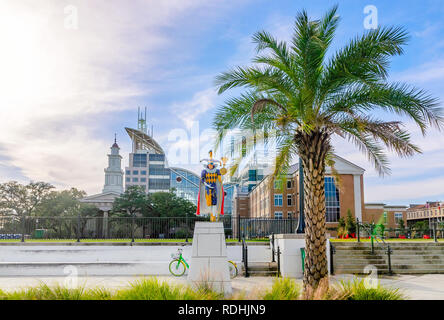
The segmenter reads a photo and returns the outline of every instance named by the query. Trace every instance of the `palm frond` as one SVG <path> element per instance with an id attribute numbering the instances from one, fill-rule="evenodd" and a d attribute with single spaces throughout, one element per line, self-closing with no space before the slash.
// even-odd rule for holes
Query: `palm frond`
<path id="1" fill-rule="evenodd" d="M 345 85 L 360 84 L 365 84 L 370 85 L 385 80 L 388 73 L 389 57 L 403 53 L 403 45 L 405 45 L 408 39 L 408 35 L 404 28 L 400 27 L 386 27 L 369 31 L 362 36 L 354 38 L 349 44 L 335 54 L 327 64 L 319 84 L 319 103 L 322 103 L 328 94 L 335 93 L 341 90 Z"/>

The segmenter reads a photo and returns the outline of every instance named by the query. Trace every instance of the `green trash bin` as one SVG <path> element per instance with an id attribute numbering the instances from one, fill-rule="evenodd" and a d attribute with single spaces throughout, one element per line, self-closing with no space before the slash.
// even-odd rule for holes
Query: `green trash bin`
<path id="1" fill-rule="evenodd" d="M 305 248 L 300 248 L 301 253 L 302 267 L 302 273 L 304 273 L 304 269 L 305 253 Z"/>
<path id="2" fill-rule="evenodd" d="M 42 239 L 44 237 L 45 229 L 36 229 L 34 232 L 34 238 L 37 239 Z"/>

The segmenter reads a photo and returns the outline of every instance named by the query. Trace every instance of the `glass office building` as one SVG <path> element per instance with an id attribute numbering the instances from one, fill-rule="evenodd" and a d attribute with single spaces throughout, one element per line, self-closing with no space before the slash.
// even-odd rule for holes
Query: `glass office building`
<path id="1" fill-rule="evenodd" d="M 169 192 L 173 187 L 177 195 L 192 202 L 197 205 L 200 176 L 186 169 L 174 167 L 169 167 L 166 158 L 165 153 L 159 144 L 152 138 L 152 132 L 148 133 L 146 129 L 145 120 L 139 116 L 138 129 L 125 128 L 132 141 L 132 151 L 129 155 L 129 166 L 125 168 L 125 188 L 136 185 L 144 189 L 147 193 L 158 192 Z M 234 184 L 230 183 L 223 186 L 225 190 L 224 211 L 227 214 L 231 214 L 232 209 L 233 187 Z"/>

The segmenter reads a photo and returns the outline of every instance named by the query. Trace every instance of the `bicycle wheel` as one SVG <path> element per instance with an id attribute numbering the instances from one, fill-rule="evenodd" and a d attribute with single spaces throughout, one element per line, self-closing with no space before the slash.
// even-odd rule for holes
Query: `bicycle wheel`
<path id="1" fill-rule="evenodd" d="M 186 269 L 185 263 L 183 261 L 176 259 L 175 259 L 171 261 L 169 265 L 169 270 L 171 274 L 178 277 L 183 275 L 185 273 Z"/>
<path id="2" fill-rule="evenodd" d="M 234 278 L 237 277 L 238 274 L 238 270 L 236 264 L 232 261 L 228 261 L 229 270 L 230 276 L 230 278 Z"/>

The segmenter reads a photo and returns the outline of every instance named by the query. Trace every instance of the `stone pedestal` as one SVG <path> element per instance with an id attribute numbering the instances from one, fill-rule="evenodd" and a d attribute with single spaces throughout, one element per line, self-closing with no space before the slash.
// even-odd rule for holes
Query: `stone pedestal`
<path id="1" fill-rule="evenodd" d="M 230 294 L 232 290 L 228 266 L 227 252 L 223 224 L 222 222 L 196 222 L 194 232 L 192 247 L 192 254 L 188 276 L 188 280 L 192 285 L 197 286 L 204 283 L 209 283 L 214 290 Z"/>
<path id="2" fill-rule="evenodd" d="M 301 248 L 305 248 L 305 234 L 276 234 L 275 237 L 275 251 L 279 245 L 281 253 L 280 268 L 281 275 L 285 277 L 296 278 L 303 278 L 302 265 L 302 261 Z M 326 251 L 328 263 L 328 271 L 330 275 L 330 248 L 329 239 L 327 239 L 326 247 Z M 329 235 L 326 237 L 329 238 Z"/>

